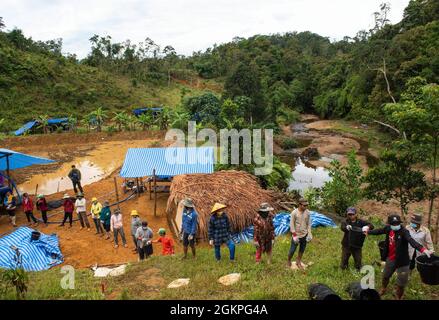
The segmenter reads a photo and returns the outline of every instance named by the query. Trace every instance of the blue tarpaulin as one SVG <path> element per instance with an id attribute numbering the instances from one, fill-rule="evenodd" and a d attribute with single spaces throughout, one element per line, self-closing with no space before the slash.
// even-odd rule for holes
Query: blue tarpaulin
<path id="1" fill-rule="evenodd" d="M 288 212 L 282 212 L 277 214 L 273 220 L 273 224 L 275 229 L 276 236 L 287 234 L 290 230 L 290 220 L 291 214 Z M 311 224 L 312 228 L 316 228 L 320 226 L 327 227 L 337 227 L 333 220 L 329 218 L 322 214 L 310 210 L 311 218 Z M 232 237 L 235 243 L 247 243 L 253 241 L 254 231 L 254 226 L 250 226 L 241 232 L 233 234 Z"/>
<path id="2" fill-rule="evenodd" d="M 40 271 L 48 269 L 63 262 L 63 256 L 59 247 L 59 242 L 57 234 L 47 235 L 41 233 L 39 240 L 31 240 L 32 232 L 36 230 L 26 227 L 21 227 L 10 234 L 0 238 L 0 268 L 5 269 L 15 269 L 17 266 L 15 250 L 10 247 L 14 246 L 18 248 L 21 258 L 22 266 L 25 271 Z"/>
<path id="3" fill-rule="evenodd" d="M 30 121 L 24 125 L 19 129 L 14 132 L 14 135 L 17 136 L 23 135 L 23 134 L 31 129 L 36 125 L 37 125 L 37 121 Z"/>
<path id="4" fill-rule="evenodd" d="M 153 107 L 151 108 L 140 108 L 133 110 L 133 114 L 136 116 L 140 116 L 141 114 L 145 113 L 149 110 L 152 111 L 153 115 L 156 115 L 164 109 L 161 107 Z"/>
<path id="5" fill-rule="evenodd" d="M 38 157 L 33 156 L 17 152 L 7 149 L 0 149 L 0 170 L 4 171 L 8 169 L 8 161 L 9 163 L 9 170 L 13 170 L 22 168 L 27 167 L 33 165 L 40 165 L 54 163 L 55 161 L 49 159 Z"/>
<path id="6" fill-rule="evenodd" d="M 185 148 L 169 147 L 167 148 L 151 148 L 129 149 L 127 154 L 119 176 L 126 178 L 139 178 L 153 175 L 154 168 L 157 177 L 171 177 L 182 174 L 209 173 L 213 173 L 214 169 L 214 147 L 193 147 Z"/>
<path id="7" fill-rule="evenodd" d="M 23 126 L 19 129 L 14 132 L 14 135 L 17 136 L 23 135 L 23 134 L 39 124 L 39 121 L 35 120 L 31 121 L 30 121 Z M 55 125 L 66 124 L 66 126 L 69 122 L 69 119 L 67 118 L 54 118 L 48 120 L 48 125 L 50 126 Z"/>

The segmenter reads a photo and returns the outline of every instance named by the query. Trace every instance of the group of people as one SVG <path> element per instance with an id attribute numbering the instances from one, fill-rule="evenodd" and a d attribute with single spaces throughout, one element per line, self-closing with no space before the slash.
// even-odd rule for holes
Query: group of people
<path id="1" fill-rule="evenodd" d="M 408 282 L 410 273 L 415 267 L 417 255 L 424 254 L 430 257 L 434 252 L 433 243 L 429 229 L 422 225 L 422 215 L 414 214 L 411 218 L 409 225 L 404 226 L 400 216 L 396 214 L 389 215 L 387 223 L 383 228 L 376 228 L 370 223 L 359 218 L 356 208 L 347 208 L 347 218 L 341 225 L 341 229 L 344 234 L 341 243 L 341 258 L 340 269 L 347 269 L 350 257 L 353 257 L 355 268 L 359 271 L 362 267 L 362 249 L 367 235 L 385 235 L 382 258 L 385 264 L 383 273 L 381 295 L 385 294 L 392 275 L 397 273 L 396 288 L 396 298 L 401 300 Z M 299 250 L 296 260 L 297 268 L 303 269 L 302 258 L 305 252 L 307 244 L 313 239 L 311 229 L 311 216 L 306 199 L 300 199 L 298 208 L 291 212 L 290 226 L 291 236 L 291 242 L 287 260 L 287 266 L 292 267 L 292 259 L 298 247 Z M 235 245 L 232 239 L 232 233 L 228 216 L 226 212 L 227 205 L 216 203 L 211 210 L 211 215 L 208 225 L 208 236 L 209 244 L 214 247 L 215 258 L 218 262 L 221 258 L 221 245 L 228 246 L 231 261 L 235 261 Z M 263 252 L 267 255 L 267 262 L 271 264 L 272 252 L 275 241 L 275 231 L 273 221 L 274 216 L 273 209 L 266 203 L 262 203 L 254 220 L 254 243 L 256 250 L 255 262 L 260 263 Z M 188 198 L 183 201 L 183 208 L 181 232 L 180 236 L 184 247 L 184 254 L 183 259 L 187 257 L 189 245 L 195 258 L 195 240 L 198 222 L 198 216 L 193 201 Z"/>

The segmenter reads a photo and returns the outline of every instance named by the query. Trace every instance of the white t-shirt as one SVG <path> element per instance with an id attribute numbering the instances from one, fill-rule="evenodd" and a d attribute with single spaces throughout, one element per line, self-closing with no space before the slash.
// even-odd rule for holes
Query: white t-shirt
<path id="1" fill-rule="evenodd" d="M 75 203 L 76 211 L 77 213 L 82 212 L 86 212 L 86 199 L 84 198 L 80 199 L 77 199 Z"/>

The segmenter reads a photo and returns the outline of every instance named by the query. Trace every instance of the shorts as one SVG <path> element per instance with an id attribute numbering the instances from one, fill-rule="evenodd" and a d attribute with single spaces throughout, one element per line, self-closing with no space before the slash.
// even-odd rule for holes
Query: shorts
<path id="1" fill-rule="evenodd" d="M 191 235 L 188 233 L 184 232 L 183 235 L 183 246 L 185 247 L 189 246 L 194 247 L 195 243 L 195 235 L 194 238 L 191 240 L 190 240 L 187 238 Z"/>
<path id="2" fill-rule="evenodd" d="M 396 268 L 396 264 L 395 261 L 391 261 L 387 258 L 386 263 L 383 272 L 383 278 L 386 279 L 390 279 L 395 272 L 395 270 L 397 274 L 397 278 L 396 283 L 399 287 L 406 287 L 409 279 L 409 265 L 403 266 Z"/>

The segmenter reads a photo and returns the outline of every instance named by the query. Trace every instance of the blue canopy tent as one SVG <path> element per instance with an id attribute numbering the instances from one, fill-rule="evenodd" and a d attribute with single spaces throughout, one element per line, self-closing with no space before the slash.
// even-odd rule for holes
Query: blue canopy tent
<path id="1" fill-rule="evenodd" d="M 20 136 L 29 131 L 40 124 L 40 122 L 36 120 L 32 120 L 34 121 L 30 121 L 23 126 L 19 129 L 14 132 L 15 137 L 16 136 Z M 49 127 L 50 126 L 58 126 L 62 125 L 65 126 L 69 125 L 69 118 L 52 118 L 54 119 L 49 119 L 47 123 Z"/>
<path id="2" fill-rule="evenodd" d="M 173 177 L 182 174 L 209 173 L 213 173 L 214 169 L 214 147 L 191 147 L 185 148 L 169 147 L 167 148 L 151 148 L 129 149 L 119 176 L 126 178 L 140 178 L 148 176 L 153 177 L 154 185 L 154 194 L 156 202 L 156 178 L 164 179 Z M 156 212 L 156 203 L 154 209 L 154 215 Z M 151 186 L 150 189 L 150 199 L 151 197 Z"/>
<path id="3" fill-rule="evenodd" d="M 6 176 L 4 175 L 8 180 L 9 188 L 15 188 L 19 197 L 21 197 L 15 185 L 10 177 L 10 170 L 13 170 L 23 168 L 34 165 L 41 165 L 48 164 L 56 162 L 49 159 L 38 157 L 33 156 L 22 153 L 17 152 L 7 149 L 0 148 L 0 171 L 6 172 Z"/>

